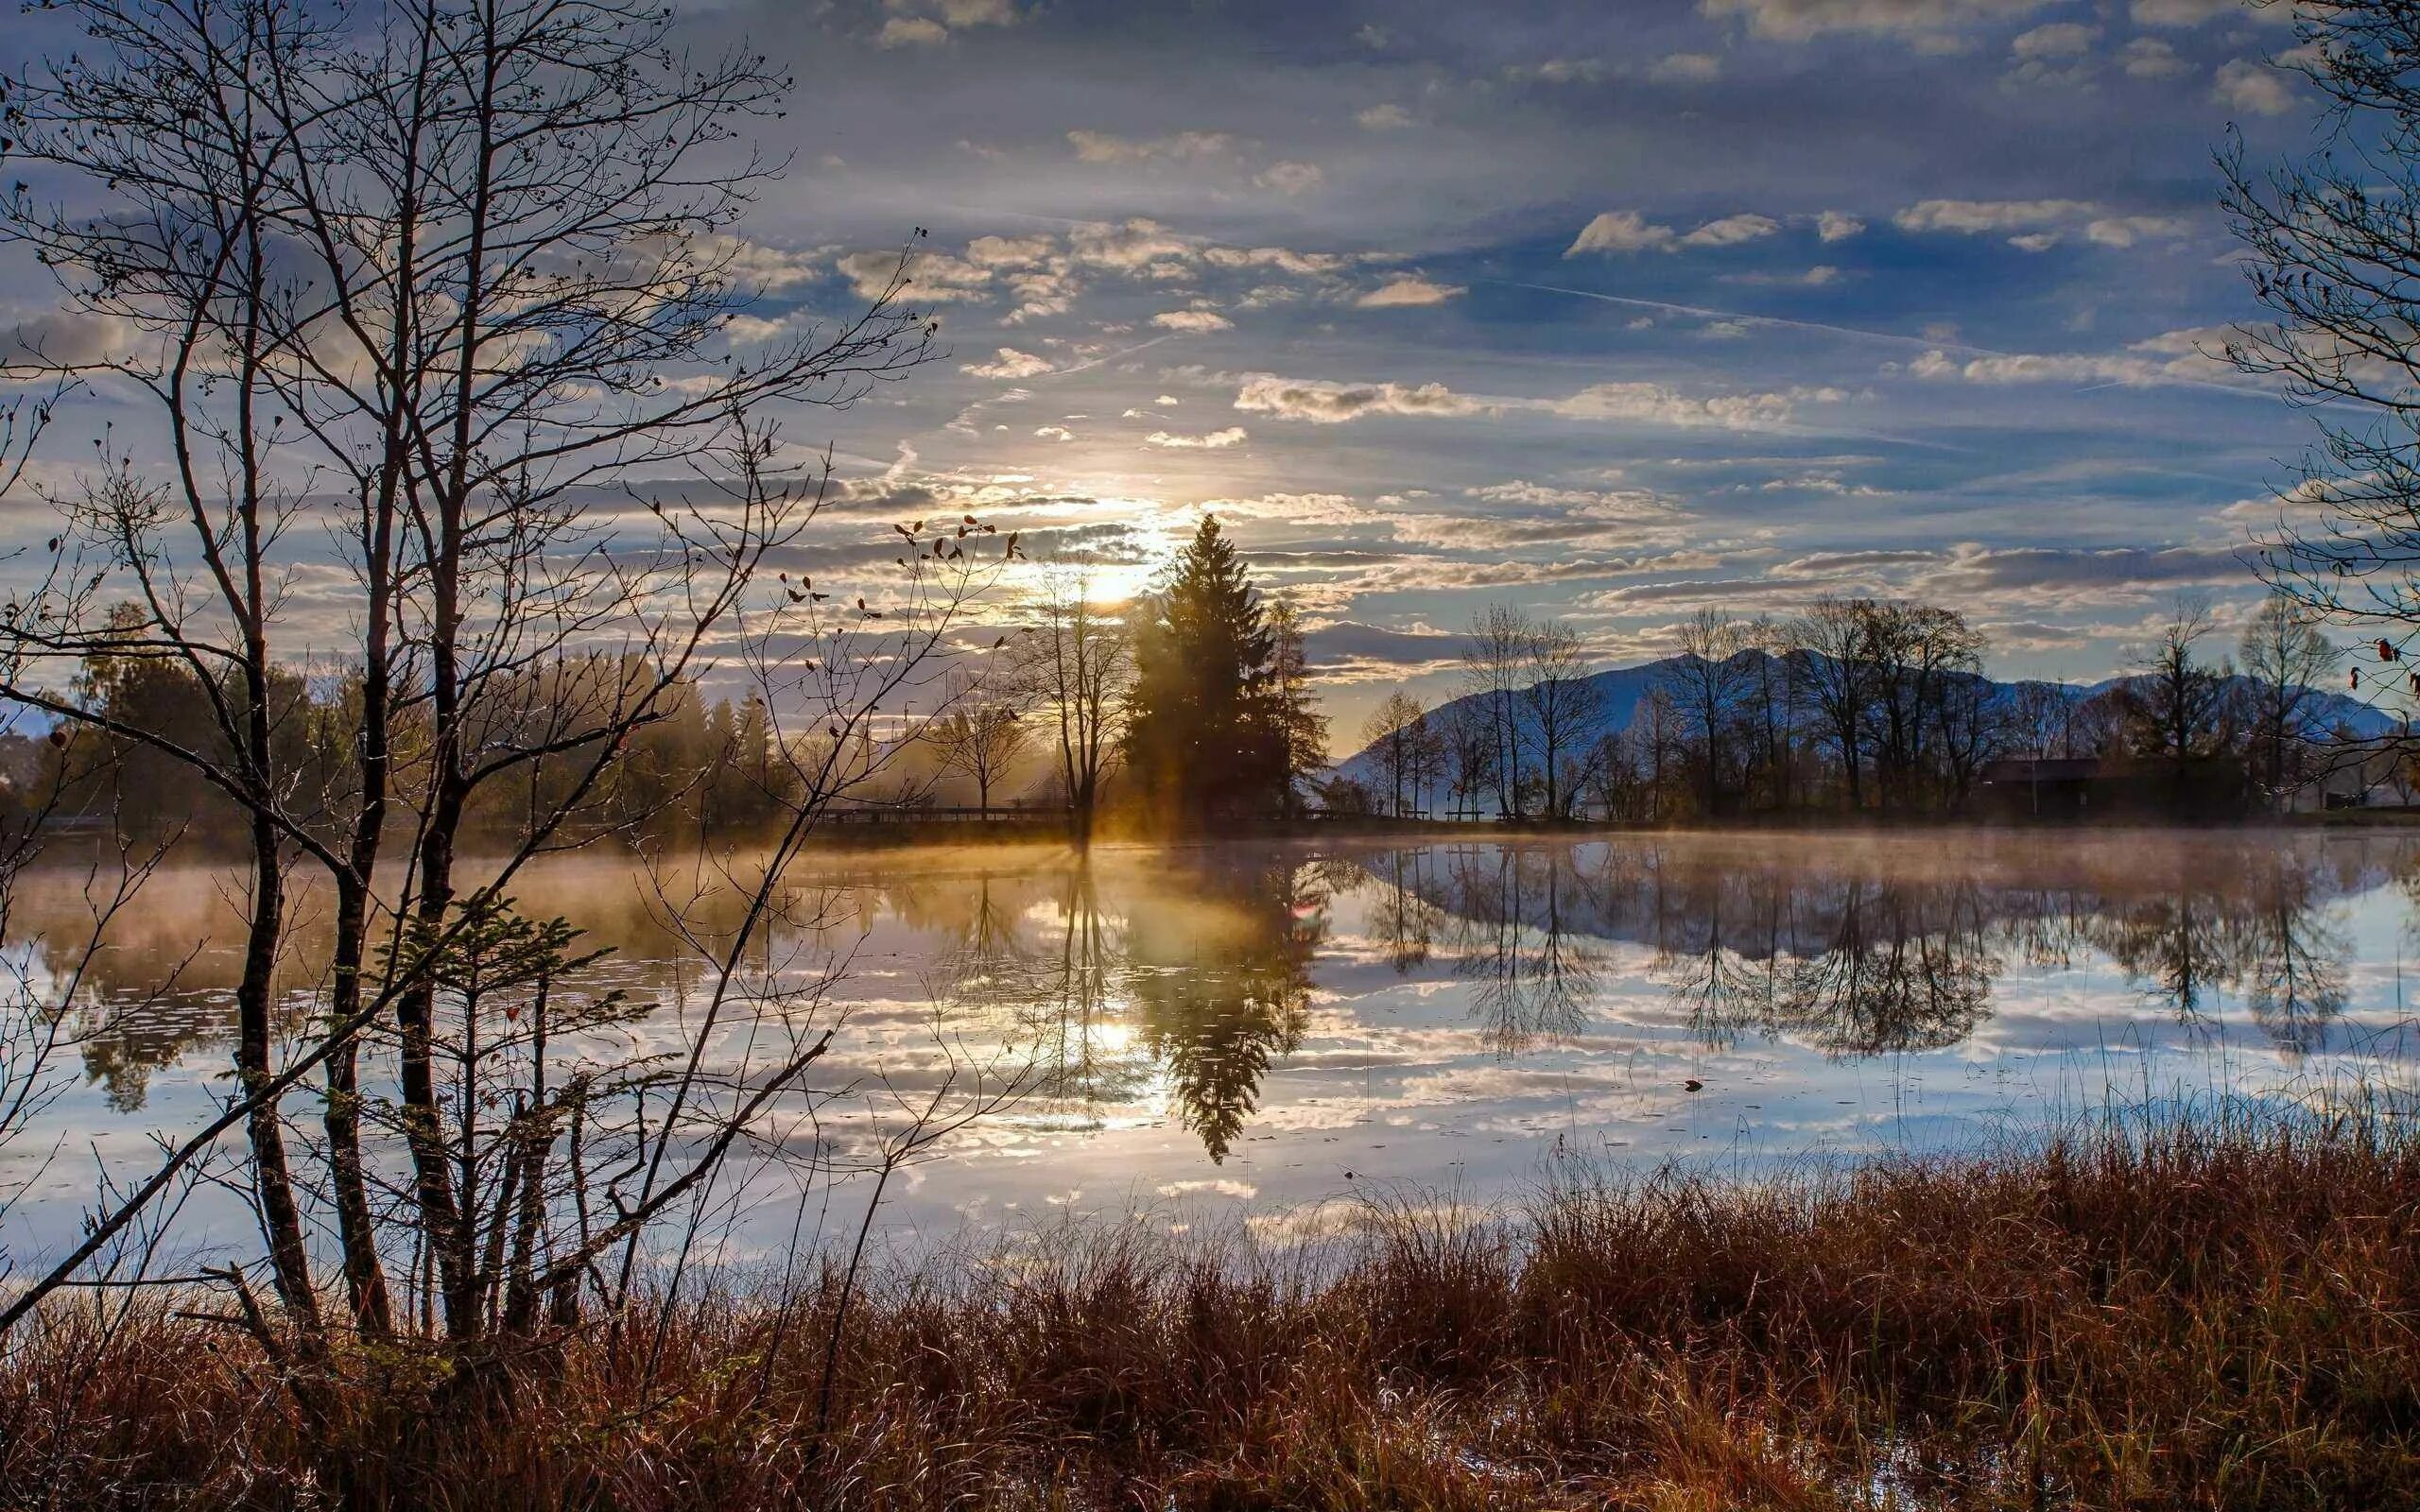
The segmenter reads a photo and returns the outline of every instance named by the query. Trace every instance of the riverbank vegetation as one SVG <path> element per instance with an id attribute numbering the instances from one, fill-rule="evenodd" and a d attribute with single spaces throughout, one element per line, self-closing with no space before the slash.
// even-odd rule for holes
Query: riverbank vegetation
<path id="1" fill-rule="evenodd" d="M 1759 1183 L 1676 1175 L 1564 1178 L 1514 1213 L 1485 1214 L 1409 1193 L 1330 1205 L 1317 1224 L 1214 1237 L 1143 1222 L 1063 1227 L 880 1277 L 840 1319 L 841 1267 L 739 1282 L 495 1344 L 475 1366 L 397 1344 L 338 1348 L 323 1364 L 322 1427 L 306 1427 L 281 1378 L 301 1367 L 200 1307 L 153 1292 L 103 1292 L 52 1304 L 0 1366 L 0 1485 L 15 1506 L 326 1505 L 338 1480 L 359 1504 L 468 1508 L 1622 1506 L 1661 1508 L 2384 1507 L 2420 1494 L 2420 1143 L 2391 1122 L 2241 1115 L 2110 1123 L 1991 1158 L 1882 1162 Z"/>

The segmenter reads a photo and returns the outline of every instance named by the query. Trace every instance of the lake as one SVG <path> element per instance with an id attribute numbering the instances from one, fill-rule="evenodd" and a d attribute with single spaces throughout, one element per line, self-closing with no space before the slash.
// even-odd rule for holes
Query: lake
<path id="1" fill-rule="evenodd" d="M 2313 1102 L 2358 1087 L 2411 1089 L 2415 1040 L 2403 977 L 2420 888 L 2420 844 L 2388 833 L 1923 832 L 1864 835 L 1737 833 L 1097 847 L 1087 861 L 1058 846 L 819 852 L 796 872 L 789 921 L 764 947 L 793 977 L 831 975 L 819 1021 L 839 1028 L 810 1091 L 786 1102 L 717 1190 L 702 1219 L 720 1254 L 746 1263 L 855 1226 L 871 1183 L 801 1181 L 802 1157 L 858 1167 L 918 1109 L 965 1120 L 889 1182 L 875 1230 L 908 1250 L 1078 1212 L 1130 1212 L 1166 1226 L 1307 1227 L 1357 1194 L 1413 1187 L 1511 1202 L 1569 1159 L 1754 1171 L 1869 1152 L 1975 1148 L 2116 1103 L 2240 1096 Z M 228 1090 L 234 881 L 205 867 L 165 871 L 88 963 L 66 1086 L 10 1161 L 18 1180 L 54 1150 L 5 1237 L 21 1263 L 70 1234 L 100 1178 L 137 1171 L 155 1138 L 195 1128 Z M 568 918 L 608 954 L 582 973 L 644 1010 L 618 1032 L 634 1047 L 669 1048 L 696 993 L 697 965 L 667 927 L 664 872 L 646 885 L 627 856 L 589 853 L 547 860 L 515 887 L 524 913 Z M 31 879 L 7 942 L 40 973 L 62 968 L 83 876 L 60 869 Z M 181 1252 L 245 1253 L 256 1243 L 238 1194 L 206 1183 L 184 1202 L 170 1242 Z M 327 919 L 324 897 L 304 889 L 287 981 L 296 1023 L 307 1014 Z M 681 883 L 712 919 L 715 877 L 693 870 Z M 713 1055 L 736 1061 L 754 1024 L 720 1032 Z"/>

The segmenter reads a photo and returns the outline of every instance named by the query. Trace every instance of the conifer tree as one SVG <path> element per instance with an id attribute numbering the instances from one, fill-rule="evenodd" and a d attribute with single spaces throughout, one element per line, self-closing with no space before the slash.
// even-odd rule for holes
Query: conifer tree
<path id="1" fill-rule="evenodd" d="M 1276 636 L 1232 543 L 1207 516 L 1141 614 L 1134 644 L 1135 681 L 1125 745 L 1134 789 L 1158 816 L 1184 821 L 1217 814 L 1265 813 L 1287 808 L 1292 767 L 1287 708 L 1296 700 L 1280 684 Z"/>

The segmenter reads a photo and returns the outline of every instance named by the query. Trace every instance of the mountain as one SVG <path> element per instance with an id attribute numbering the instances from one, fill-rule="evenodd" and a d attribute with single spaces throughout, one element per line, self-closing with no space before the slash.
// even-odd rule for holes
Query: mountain
<path id="1" fill-rule="evenodd" d="M 1599 672 L 1584 680 L 1595 689 L 1603 708 L 1603 730 L 1626 731 L 1646 694 L 1689 660 L 1675 656 L 1638 665 Z M 2377 738 L 2401 729 L 2401 719 L 2337 691 L 2308 690 L 2314 720 L 2330 728 L 2345 728 L 2360 738 Z M 2140 679 L 2120 676 L 2089 684 L 2052 683 L 2027 679 L 2013 681 L 1980 679 L 1995 704 L 2014 703 L 2029 688 L 2042 688 L 2077 705 Z M 1381 786 L 1378 761 L 1367 747 L 1337 765 L 1337 773 L 1375 789 Z M 1480 707 L 1483 696 L 1472 695 L 1441 705 L 1427 715 L 1431 721 L 1445 718 L 1458 706 Z M 2230 679 L 2231 692 L 2248 696 L 2255 685 L 2239 673 Z M 1763 658 L 1765 652 L 1750 650 L 1745 657 Z"/>

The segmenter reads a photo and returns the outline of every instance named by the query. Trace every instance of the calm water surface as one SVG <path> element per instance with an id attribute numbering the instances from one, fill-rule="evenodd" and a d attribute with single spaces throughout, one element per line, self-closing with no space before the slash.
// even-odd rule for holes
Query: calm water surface
<path id="1" fill-rule="evenodd" d="M 1154 1223 L 1300 1225 L 1348 1194 L 1409 1181 L 1482 1200 L 1514 1197 L 1565 1156 L 1703 1163 L 1733 1171 L 1858 1152 L 1969 1147 L 2112 1102 L 2229 1093 L 2308 1101 L 2357 1082 L 2411 1088 L 2415 1040 L 2403 979 L 2420 893 L 2420 844 L 2382 834 L 1930 833 L 1893 836 L 1720 835 L 1523 842 L 1230 844 L 1190 848 L 984 849 L 834 854 L 797 874 L 814 926 L 790 925 L 768 949 L 801 971 L 843 968 L 827 1012 L 846 1017 L 810 1100 L 787 1108 L 717 1193 L 710 1227 L 734 1258 L 766 1254 L 862 1205 L 862 1180 L 797 1203 L 798 1177 L 775 1147 L 859 1158 L 957 1070 L 953 1099 L 989 1074 L 1023 1073 L 1031 1091 L 954 1134 L 890 1186 L 880 1230 L 908 1247 L 1071 1211 L 1141 1211 Z M 233 885 L 199 867 L 163 877 L 91 966 L 92 994 L 76 1017 L 78 1074 L 32 1143 L 59 1152 L 6 1236 L 21 1260 L 68 1235 L 104 1174 L 136 1170 L 155 1136 L 194 1128 L 227 1090 Z M 667 1044 L 696 982 L 626 860 L 593 855 L 549 862 L 517 889 L 525 913 L 564 915 L 614 952 L 592 974 L 652 1006 L 628 1032 L 638 1045 Z M 251 1232 L 237 1197 L 205 1187 L 178 1214 L 180 1245 L 245 1251 Z M 25 952 L 66 935 L 76 879 L 48 877 L 14 920 Z M 305 899 L 291 1001 L 304 1013 L 325 907 Z"/>

